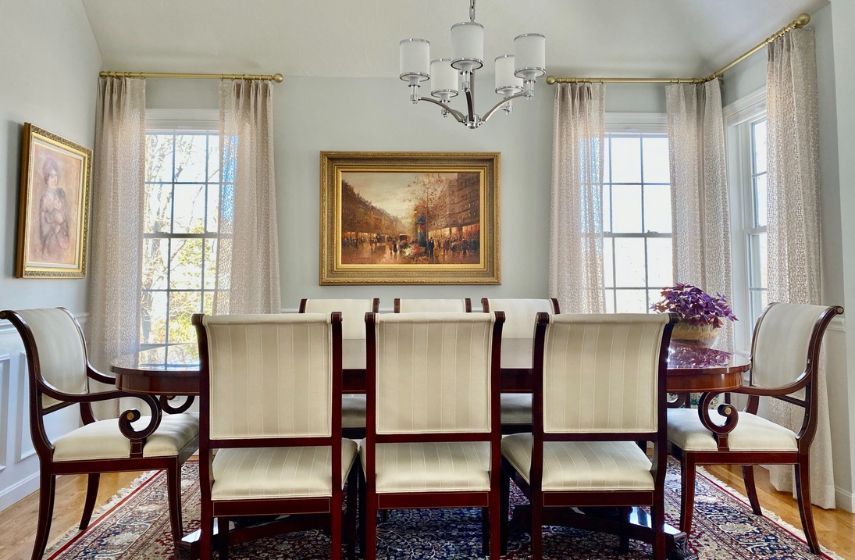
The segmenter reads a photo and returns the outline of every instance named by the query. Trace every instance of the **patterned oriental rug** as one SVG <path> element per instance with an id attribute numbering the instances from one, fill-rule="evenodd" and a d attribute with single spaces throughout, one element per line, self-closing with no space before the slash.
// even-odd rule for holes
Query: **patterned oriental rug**
<path id="1" fill-rule="evenodd" d="M 98 511 L 90 528 L 83 534 L 72 528 L 50 547 L 46 557 L 52 560 L 158 560 L 172 558 L 164 473 L 147 473 Z M 809 553 L 800 531 L 773 517 L 753 515 L 744 497 L 703 471 L 698 470 L 694 526 L 689 545 L 700 559 L 842 559 L 832 551 L 816 557 Z M 394 510 L 378 528 L 378 559 L 468 559 L 480 557 L 481 531 L 480 510 Z M 631 541 L 629 554 L 618 555 L 618 538 L 610 535 L 549 526 L 544 533 L 544 551 L 548 558 L 589 560 L 615 558 L 630 560 L 651 558 L 651 546 L 637 541 Z M 230 548 L 230 558 L 239 560 L 296 559 L 328 559 L 329 541 L 321 532 L 309 531 L 281 535 Z M 200 498 L 197 462 L 185 463 L 182 477 L 185 531 L 198 529 Z M 675 526 L 678 520 L 680 489 L 678 463 L 671 460 L 666 485 L 667 521 Z M 506 558 L 510 560 L 529 558 L 529 536 L 512 533 Z M 526 503 L 525 497 L 512 485 L 511 505 Z"/>

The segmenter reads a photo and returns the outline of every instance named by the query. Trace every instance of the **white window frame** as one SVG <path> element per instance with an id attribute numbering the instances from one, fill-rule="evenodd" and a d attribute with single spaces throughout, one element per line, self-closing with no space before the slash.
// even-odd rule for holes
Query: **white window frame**
<path id="1" fill-rule="evenodd" d="M 605 134 L 648 134 L 667 135 L 667 119 L 665 113 L 638 113 L 610 112 L 605 115 Z M 667 237 L 673 240 L 673 231 L 669 234 L 657 234 L 653 235 L 646 233 L 628 235 L 618 234 L 618 237 L 634 237 L 642 239 L 660 237 Z M 645 278 L 648 273 L 649 262 L 645 258 Z M 604 236 L 604 243 L 613 238 Z M 651 287 L 645 287 L 646 294 Z M 606 289 L 604 276 L 604 295 Z"/>
<path id="2" fill-rule="evenodd" d="M 751 128 L 752 124 L 766 117 L 766 89 L 762 88 L 724 107 L 724 113 L 726 132 L 727 165 L 730 205 L 732 269 L 732 289 L 731 300 L 733 309 L 740 321 L 734 322 L 734 349 L 739 352 L 750 352 L 753 323 L 751 312 L 749 285 L 749 277 L 751 270 L 749 236 L 758 231 L 753 228 L 753 214 L 754 208 L 752 147 Z"/>

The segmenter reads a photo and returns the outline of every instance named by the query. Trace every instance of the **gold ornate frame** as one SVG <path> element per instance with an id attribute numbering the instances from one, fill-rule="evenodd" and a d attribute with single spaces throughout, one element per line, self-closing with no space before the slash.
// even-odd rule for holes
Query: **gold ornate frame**
<path id="1" fill-rule="evenodd" d="M 464 153 L 421 152 L 320 152 L 320 246 L 319 281 L 321 285 L 396 284 L 500 284 L 499 192 L 500 154 L 492 152 Z M 479 264 L 342 264 L 341 251 L 342 171 L 399 172 L 403 173 L 422 172 L 428 173 L 462 171 L 480 173 L 479 255 Z"/>
<path id="2" fill-rule="evenodd" d="M 17 241 L 17 251 L 15 276 L 19 278 L 85 278 L 88 240 L 89 201 L 89 189 L 91 173 L 91 150 L 35 126 L 26 122 L 23 127 Z M 80 184 L 78 185 L 76 237 L 73 264 L 41 262 L 34 262 L 29 260 L 30 235 L 29 230 L 30 220 L 39 218 L 32 216 L 34 204 L 38 203 L 34 198 L 35 194 L 33 183 L 36 174 L 31 168 L 34 164 L 34 146 L 37 141 L 67 155 L 80 160 Z"/>

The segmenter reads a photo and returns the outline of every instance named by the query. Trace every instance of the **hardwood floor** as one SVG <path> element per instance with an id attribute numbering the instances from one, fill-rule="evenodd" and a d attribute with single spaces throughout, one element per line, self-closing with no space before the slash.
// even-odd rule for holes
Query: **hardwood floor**
<path id="1" fill-rule="evenodd" d="M 4 528 L 0 542 L 0 560 L 18 560 L 29 558 L 36 526 L 38 501 L 39 496 L 35 493 L 0 513 L 0 527 Z M 855 560 L 855 515 L 840 510 L 829 511 L 813 508 L 820 542 L 845 558 Z M 50 542 L 69 528 L 78 524 L 86 487 L 86 479 L 82 476 L 67 476 L 59 478 Z M 759 498 L 763 510 L 770 510 L 795 527 L 800 527 L 800 520 L 795 502 L 789 495 L 777 492 L 771 488 L 766 470 L 757 469 L 756 475 Z M 102 474 L 97 506 L 106 502 L 117 492 L 131 483 L 141 473 Z M 744 492 L 740 469 L 736 467 L 713 467 L 708 470 L 715 476 L 740 492 Z"/>

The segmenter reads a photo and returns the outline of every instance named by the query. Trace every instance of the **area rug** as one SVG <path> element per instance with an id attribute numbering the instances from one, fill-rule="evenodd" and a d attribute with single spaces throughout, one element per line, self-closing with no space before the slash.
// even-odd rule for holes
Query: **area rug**
<path id="1" fill-rule="evenodd" d="M 85 533 L 71 529 L 49 548 L 47 558 L 54 560 L 159 560 L 173 558 L 166 498 L 165 473 L 150 473 L 141 477 L 97 512 L 97 518 Z M 841 559 L 831 551 L 816 557 L 808 552 L 801 531 L 785 524 L 775 517 L 753 515 L 744 497 L 699 469 L 694 524 L 689 546 L 699 559 Z M 401 510 L 392 512 L 378 527 L 378 559 L 468 559 L 480 557 L 481 543 L 480 510 Z M 558 527 L 547 527 L 544 536 L 544 550 L 547 558 L 592 560 L 615 558 L 630 560 L 651 558 L 650 545 L 631 540 L 628 554 L 618 555 L 618 539 L 614 536 Z M 308 531 L 268 538 L 230 549 L 230 558 L 238 560 L 297 559 L 311 560 L 329 558 L 329 541 L 321 532 Z M 200 494 L 197 462 L 187 462 L 182 473 L 182 483 L 185 531 L 198 528 Z M 677 525 L 680 497 L 679 464 L 671 460 L 666 480 L 667 522 Z M 524 533 L 512 533 L 506 558 L 510 560 L 529 558 L 529 536 Z M 527 502 L 521 492 L 512 486 L 512 507 Z"/>

